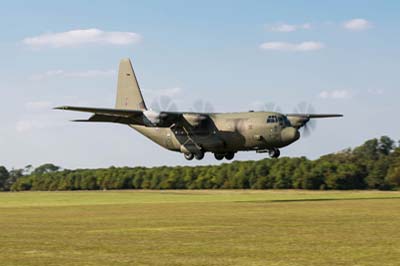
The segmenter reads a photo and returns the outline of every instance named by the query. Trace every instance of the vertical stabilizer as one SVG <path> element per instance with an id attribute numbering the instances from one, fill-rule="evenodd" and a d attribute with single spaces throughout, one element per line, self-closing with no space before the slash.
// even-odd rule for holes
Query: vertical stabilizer
<path id="1" fill-rule="evenodd" d="M 141 91 L 134 72 L 131 61 L 130 59 L 122 59 L 120 63 L 119 69 L 117 91 L 116 108 L 119 109 L 143 110 L 147 110 Z"/>

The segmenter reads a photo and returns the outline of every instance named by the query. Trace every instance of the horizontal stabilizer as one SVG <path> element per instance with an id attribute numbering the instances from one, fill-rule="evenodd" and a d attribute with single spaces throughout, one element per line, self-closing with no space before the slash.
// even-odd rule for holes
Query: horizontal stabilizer
<path id="1" fill-rule="evenodd" d="M 139 120 L 141 119 L 130 118 L 117 116 L 101 115 L 96 114 L 92 116 L 89 119 L 85 120 L 84 119 L 72 120 L 72 122 L 102 122 L 113 123 L 128 124 L 132 124 L 141 125 L 144 123 Z"/>
<path id="2" fill-rule="evenodd" d="M 84 112 L 114 116 L 134 117 L 138 117 L 142 116 L 143 112 L 141 111 L 136 110 L 118 109 L 103 108 L 85 107 L 64 106 L 60 106 L 62 107 L 57 107 L 53 109 L 59 110 L 63 110 L 74 111 Z"/>
<path id="3" fill-rule="evenodd" d="M 102 122 L 117 123 L 131 125 L 137 125 L 149 127 L 169 127 L 178 122 L 182 117 L 182 113 L 168 112 L 159 112 L 161 113 L 154 112 L 137 110 L 117 109 L 87 107 L 64 106 L 53 108 L 59 110 L 63 110 L 83 112 L 93 113 L 93 116 L 86 120 L 75 120 L 72 122 Z"/>

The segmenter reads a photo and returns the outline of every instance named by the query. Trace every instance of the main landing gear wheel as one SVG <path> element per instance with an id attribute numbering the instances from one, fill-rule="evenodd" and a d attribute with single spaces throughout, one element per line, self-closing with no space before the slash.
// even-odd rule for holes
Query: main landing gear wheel
<path id="1" fill-rule="evenodd" d="M 235 156 L 235 153 L 231 152 L 230 152 L 226 154 L 225 157 L 227 160 L 233 160 Z"/>
<path id="2" fill-rule="evenodd" d="M 204 158 L 205 154 L 204 152 L 199 152 L 193 156 L 198 160 L 202 160 Z"/>
<path id="3" fill-rule="evenodd" d="M 190 153 L 188 154 L 184 154 L 185 159 L 190 161 L 193 160 L 195 156 L 193 155 L 195 154 Z"/>
<path id="4" fill-rule="evenodd" d="M 278 149 L 273 149 L 269 151 L 269 154 L 271 158 L 279 158 L 280 156 L 280 150 Z"/>
<path id="5" fill-rule="evenodd" d="M 220 160 L 219 161 L 224 159 L 225 155 L 224 157 L 224 154 L 216 154 L 218 153 L 214 154 L 216 160 Z"/>

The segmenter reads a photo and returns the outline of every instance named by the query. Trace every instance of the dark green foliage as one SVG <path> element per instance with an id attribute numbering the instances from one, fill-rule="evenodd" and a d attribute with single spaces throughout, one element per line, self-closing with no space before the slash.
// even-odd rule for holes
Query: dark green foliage
<path id="1" fill-rule="evenodd" d="M 47 173 L 55 172 L 61 169 L 59 168 L 61 167 L 56 166 L 52 164 L 45 164 L 36 168 L 32 173 L 33 174 L 39 174 L 39 175 Z"/>
<path id="2" fill-rule="evenodd" d="M 9 174 L 4 167 L 0 167 L 0 190 L 93 190 L 116 189 L 253 189 L 309 189 L 316 190 L 335 189 L 339 190 L 360 189 L 393 189 L 400 188 L 400 148 L 396 148 L 395 142 L 386 136 L 381 138 L 370 140 L 353 150 L 348 149 L 338 153 L 324 156 L 317 160 L 311 161 L 304 157 L 298 158 L 266 159 L 260 161 L 236 162 L 214 166 L 181 167 L 129 168 L 121 168 L 111 167 L 107 169 L 100 169 L 90 170 L 84 169 L 60 171 L 60 167 L 50 164 L 43 165 L 33 170 L 12 170 Z"/>
<path id="3" fill-rule="evenodd" d="M 4 191 L 5 190 L 5 186 L 6 182 L 7 181 L 9 177 L 9 173 L 5 167 L 1 166 L 0 167 L 0 191 Z"/>

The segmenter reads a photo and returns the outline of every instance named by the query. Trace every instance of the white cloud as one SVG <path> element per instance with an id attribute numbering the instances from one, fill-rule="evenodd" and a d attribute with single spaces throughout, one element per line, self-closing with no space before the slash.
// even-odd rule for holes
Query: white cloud
<path id="1" fill-rule="evenodd" d="M 349 90 L 329 90 L 331 91 L 326 90 L 319 93 L 319 98 L 324 99 L 349 99 L 353 97 L 353 93 Z"/>
<path id="2" fill-rule="evenodd" d="M 369 94 L 376 95 L 383 95 L 385 91 L 382 89 L 369 89 L 368 92 Z"/>
<path id="3" fill-rule="evenodd" d="M 353 31 L 359 31 L 366 30 L 372 27 L 372 23 L 367 20 L 360 18 L 356 18 L 358 19 L 353 19 L 345 22 L 343 23 L 343 27 L 348 30 Z"/>
<path id="4" fill-rule="evenodd" d="M 32 75 L 30 78 L 32 80 L 38 81 L 49 78 L 55 78 L 59 77 L 64 78 L 88 78 L 107 77 L 111 77 L 116 75 L 116 71 L 114 70 L 95 70 L 79 71 L 73 72 L 61 70 L 52 70 L 45 72 L 45 73 Z"/>
<path id="5" fill-rule="evenodd" d="M 37 36 L 25 38 L 23 41 L 24 44 L 29 46 L 33 48 L 48 47 L 56 48 L 69 47 L 75 47 L 87 44 L 102 44 L 121 45 L 125 45 L 134 44 L 140 42 L 142 38 L 139 34 L 132 32 L 109 32 L 103 31 L 99 29 L 91 28 L 93 29 L 80 29 L 63 32 L 55 33 L 48 33 Z"/>
<path id="6" fill-rule="evenodd" d="M 322 49 L 325 45 L 324 44 L 320 42 L 309 41 L 307 42 L 298 43 L 278 42 L 267 42 L 260 45 L 260 48 L 264 50 L 277 51 L 286 51 L 301 52 L 305 52 L 314 51 Z"/>
<path id="7" fill-rule="evenodd" d="M 308 23 L 295 25 L 296 24 L 291 24 L 279 23 L 281 24 L 277 24 L 269 26 L 268 25 L 268 30 L 274 32 L 293 32 L 299 30 L 307 30 L 311 29 L 312 25 Z"/>

